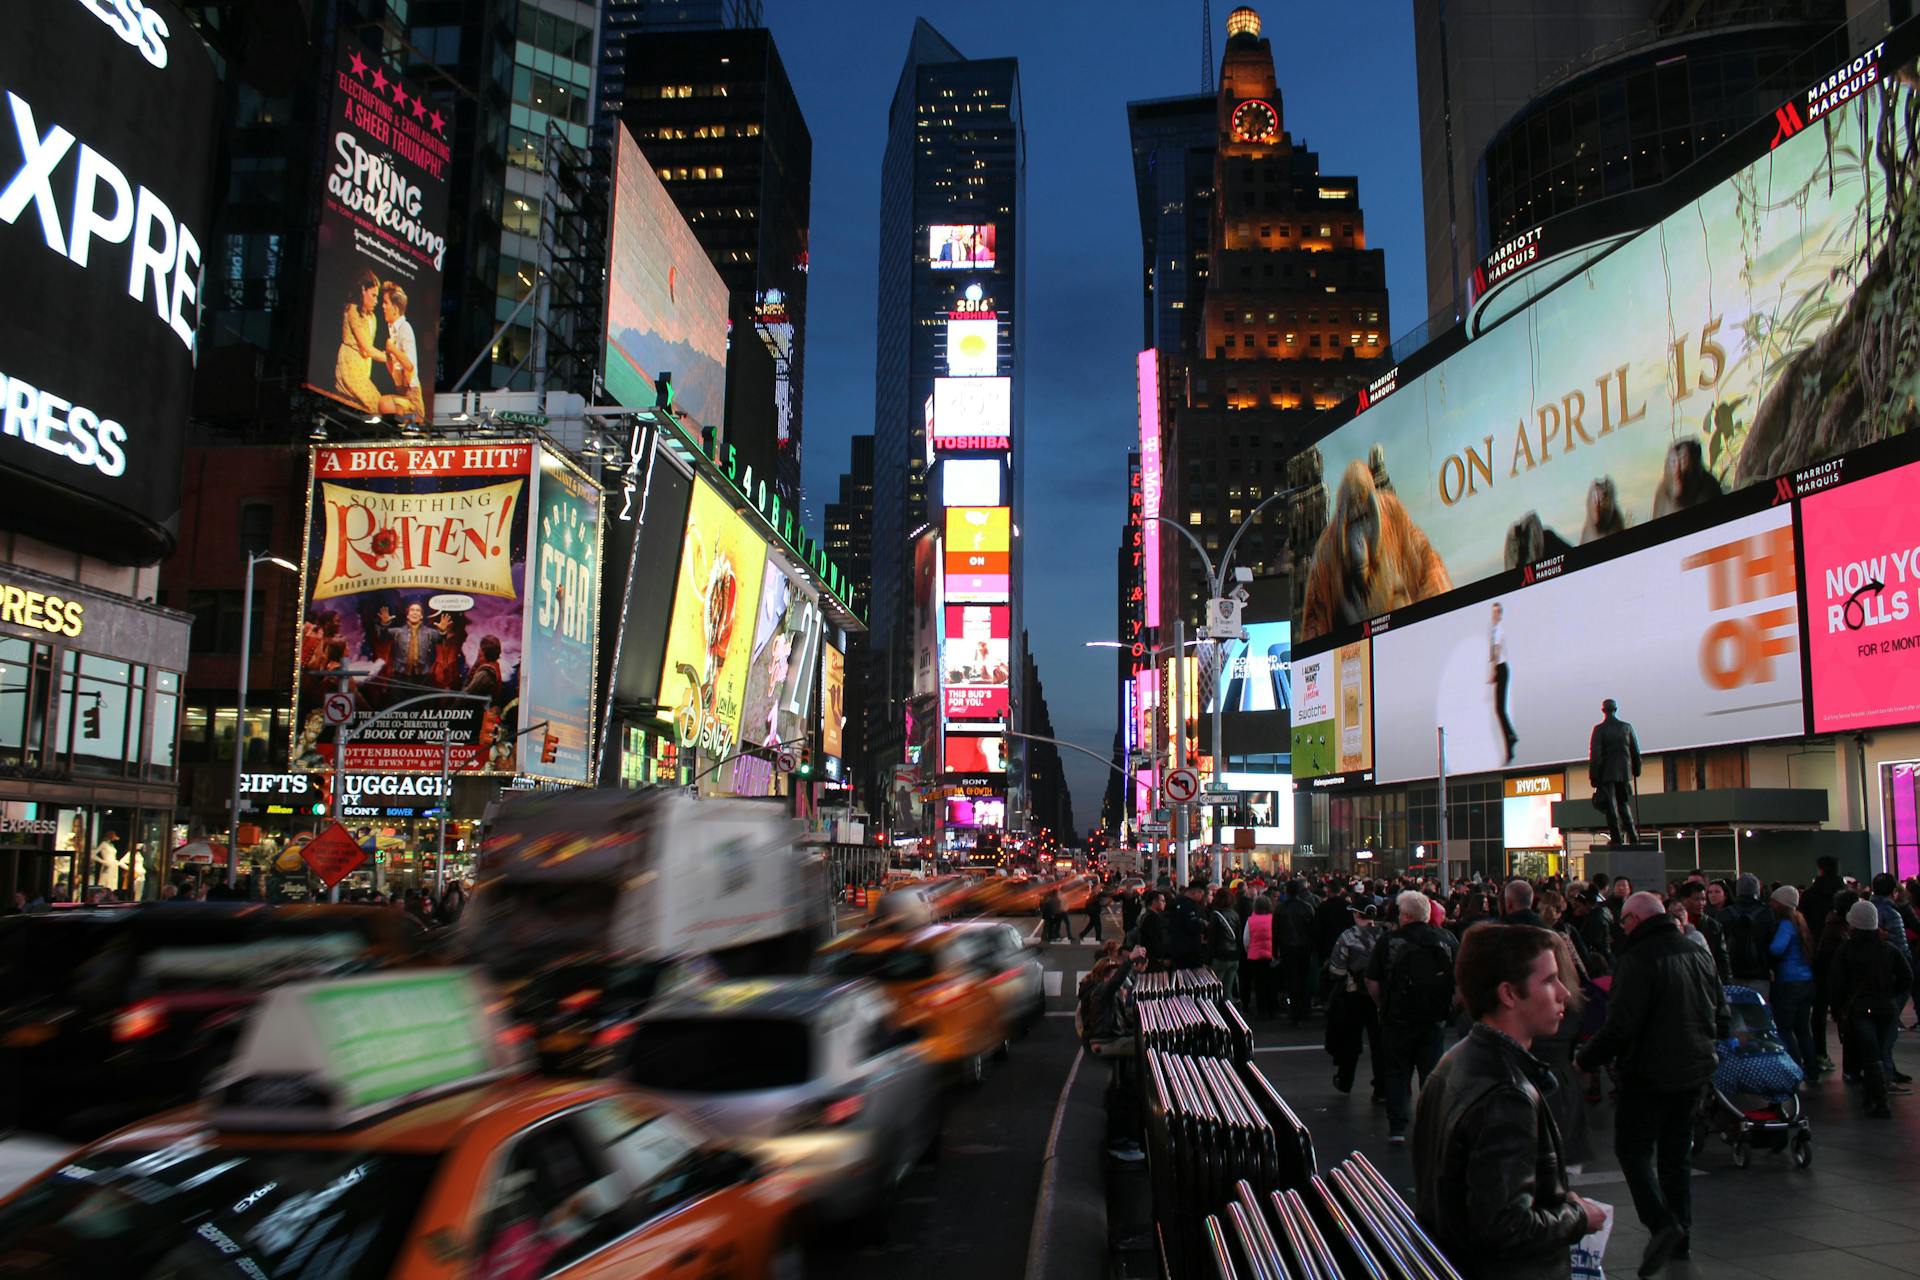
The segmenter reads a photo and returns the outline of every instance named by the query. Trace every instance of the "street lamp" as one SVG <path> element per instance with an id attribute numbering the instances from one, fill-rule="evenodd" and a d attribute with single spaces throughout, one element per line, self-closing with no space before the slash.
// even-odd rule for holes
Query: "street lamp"
<path id="1" fill-rule="evenodd" d="M 1205 548 L 1186 526 L 1167 516 L 1156 514 L 1155 519 L 1173 528 L 1188 540 L 1200 557 L 1210 589 L 1210 600 L 1223 598 L 1237 543 L 1264 509 L 1276 502 L 1305 491 L 1312 486 L 1302 485 L 1279 491 L 1270 495 L 1249 512 L 1229 541 L 1217 570 Z M 1222 698 L 1219 684 L 1224 672 L 1226 653 L 1224 647 L 1217 647 L 1217 660 L 1212 703 L 1212 753 L 1214 761 L 1213 789 L 1224 789 L 1225 758 L 1222 753 Z"/>
<path id="2" fill-rule="evenodd" d="M 1176 640 L 1156 646 L 1143 646 L 1150 665 L 1157 666 L 1161 655 L 1197 646 L 1201 641 L 1180 639 L 1176 625 Z M 1184 716 L 1184 705 L 1178 681 L 1181 664 L 1175 663 L 1174 701 L 1169 713 L 1169 733 L 1174 735 L 1172 715 Z M 1163 785 L 1160 766 L 1161 758 L 1157 743 L 1151 745 L 1154 777 L 1151 793 L 1157 804 Z M 1121 736 L 1123 747 L 1124 777 L 1135 782 L 1130 749 L 1124 730 Z M 1084 641 L 1084 647 L 1127 649 L 1133 646 L 1122 641 Z M 1177 873 L 1184 883 L 1185 849 L 1182 841 L 1177 862 Z M 1134 791 L 1129 786 L 1124 792 L 1129 810 L 1133 807 Z"/>
<path id="3" fill-rule="evenodd" d="M 298 567 L 286 559 L 266 553 L 249 552 L 243 597 L 242 622 L 230 822 L 227 863 L 229 888 L 238 885 L 238 834 L 241 812 L 240 802 L 244 764 L 244 724 L 248 698 L 251 619 L 251 608 L 255 567 L 263 562 L 296 572 Z"/>

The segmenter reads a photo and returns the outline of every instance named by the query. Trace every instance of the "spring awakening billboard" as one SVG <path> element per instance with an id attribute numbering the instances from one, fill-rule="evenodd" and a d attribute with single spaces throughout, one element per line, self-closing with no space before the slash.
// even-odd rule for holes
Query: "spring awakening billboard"
<path id="1" fill-rule="evenodd" d="M 675 724 L 678 744 L 684 753 L 698 749 L 710 763 L 733 754 L 739 740 L 755 627 L 754 623 L 766 562 L 766 543 L 708 482 L 695 478 L 689 511 L 658 699 L 661 716 Z"/>
<path id="2" fill-rule="evenodd" d="M 618 403 L 640 410 L 657 405 L 660 374 L 671 373 L 674 407 L 699 424 L 718 427 L 724 423 L 728 306 L 726 286 L 630 132 L 622 125 L 618 131 L 607 280 L 603 373 L 607 391 Z"/>
<path id="3" fill-rule="evenodd" d="M 336 732 L 323 715 L 328 694 L 348 694 L 354 707 L 347 768 L 367 772 L 438 771 L 445 739 L 453 741 L 453 768 L 514 773 L 525 623 L 529 515 L 535 448 L 531 442 L 510 440 L 482 445 L 425 445 L 401 442 L 314 446 L 301 599 L 306 603 L 297 660 L 292 759 L 295 771 L 332 767 Z M 431 701 L 393 712 L 395 704 L 437 691 L 460 692 L 486 699 Z"/>
<path id="4" fill-rule="evenodd" d="M 436 375 L 437 330 L 447 232 L 451 121 L 398 78 L 390 76 L 375 53 L 345 38 L 336 47 L 323 188 L 319 194 L 317 242 L 306 386 L 365 414 L 425 418 Z"/>
<path id="5" fill-rule="evenodd" d="M 533 561 L 530 567 L 528 618 L 520 722 L 526 728 L 546 723 L 546 730 L 527 735 L 520 772 L 552 780 L 584 784 L 591 781 L 593 695 L 595 683 L 602 525 L 602 494 L 597 484 L 557 455 L 542 448 L 538 460 Z M 542 761 L 544 734 L 556 737 L 555 761 Z"/>
<path id="6" fill-rule="evenodd" d="M 1563 552 L 1920 424 L 1913 385 L 1920 336 L 1920 256 L 1909 247 L 1920 233 L 1920 92 L 1909 66 L 1864 90 L 1420 376 L 1409 379 L 1321 441 L 1296 465 L 1321 482 L 1300 509 L 1326 513 L 1295 522 L 1294 554 L 1308 567 L 1295 642 L 1302 644 L 1417 601 Z"/>

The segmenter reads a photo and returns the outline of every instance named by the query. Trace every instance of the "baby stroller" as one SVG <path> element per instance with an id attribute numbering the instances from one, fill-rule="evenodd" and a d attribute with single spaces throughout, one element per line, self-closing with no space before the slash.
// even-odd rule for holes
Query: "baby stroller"
<path id="1" fill-rule="evenodd" d="M 1805 1076 L 1778 1037 L 1766 1000 L 1757 992 L 1744 986 L 1728 985 L 1723 988 L 1731 1013 L 1731 1036 L 1717 1044 L 1719 1062 L 1695 1120 L 1695 1149 L 1701 1147 L 1709 1133 L 1717 1133 L 1731 1147 L 1736 1168 L 1747 1168 L 1754 1147 L 1775 1152 L 1788 1150 L 1797 1168 L 1809 1168 L 1812 1158 L 1811 1129 L 1797 1088 Z"/>

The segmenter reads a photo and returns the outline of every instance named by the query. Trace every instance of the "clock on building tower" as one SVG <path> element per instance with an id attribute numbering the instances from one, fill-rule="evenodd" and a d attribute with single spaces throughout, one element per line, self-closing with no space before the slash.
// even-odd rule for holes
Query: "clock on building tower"
<path id="1" fill-rule="evenodd" d="M 1234 110 L 1231 117 L 1232 135 L 1235 141 L 1258 143 L 1271 142 L 1277 139 L 1279 132 L 1279 120 L 1277 112 L 1269 103 L 1261 100 L 1250 100 L 1240 103 Z"/>

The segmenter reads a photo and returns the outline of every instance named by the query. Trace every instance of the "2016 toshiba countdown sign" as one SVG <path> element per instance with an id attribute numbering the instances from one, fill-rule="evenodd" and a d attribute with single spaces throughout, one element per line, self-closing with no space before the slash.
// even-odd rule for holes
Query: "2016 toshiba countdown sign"
<path id="1" fill-rule="evenodd" d="M 208 190 L 216 87 L 210 58 L 194 29 L 167 0 L 44 0 L 9 7 L 5 41 L 0 41 L 0 272 L 15 303 L 0 323 L 0 461 L 9 493 L 0 522 L 129 564 L 156 562 L 169 549 L 179 505 L 184 424 L 188 415 L 210 204 Z"/>

